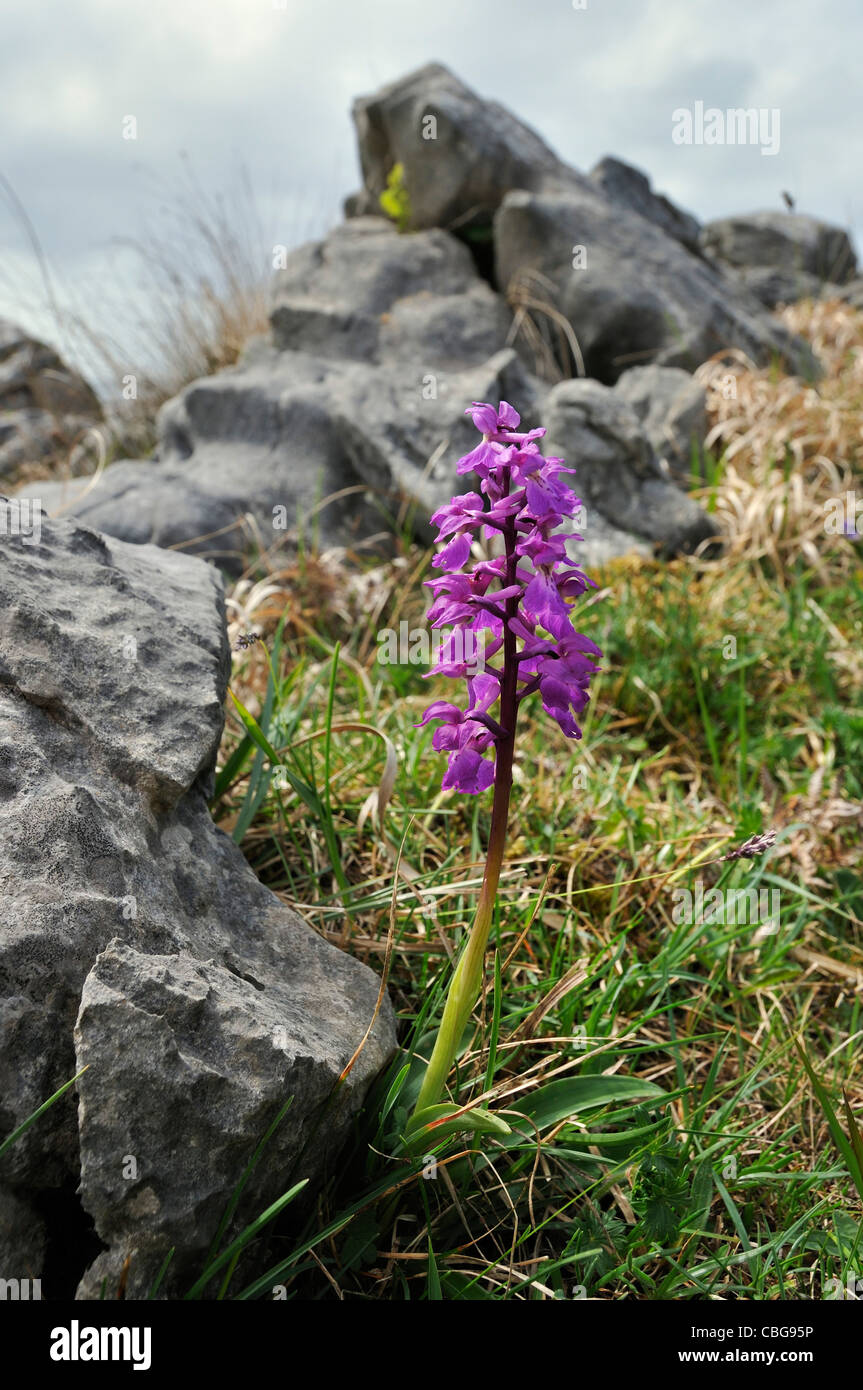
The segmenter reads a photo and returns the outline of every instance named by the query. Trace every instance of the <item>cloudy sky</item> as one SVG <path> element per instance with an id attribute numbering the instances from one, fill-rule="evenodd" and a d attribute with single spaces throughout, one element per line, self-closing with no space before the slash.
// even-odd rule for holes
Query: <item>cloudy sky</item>
<path id="1" fill-rule="evenodd" d="M 802 209 L 849 227 L 863 251 L 863 124 L 859 56 L 863 50 L 863 4 L 855 0 L 619 0 L 523 0 L 123 0 L 4 0 L 0 77 L 0 312 L 57 341 L 47 293 L 21 214 L 23 208 L 50 267 L 52 288 L 62 303 L 73 303 L 99 329 L 109 318 L 117 331 L 117 289 L 137 274 L 124 242 L 145 239 L 190 167 L 202 187 L 237 198 L 238 169 L 246 169 L 254 185 L 266 258 L 275 243 L 291 244 L 320 233 L 339 216 L 341 198 L 359 184 L 350 102 L 430 60 L 443 61 L 480 93 L 507 103 L 573 165 L 586 171 L 603 154 L 614 153 L 650 173 L 654 186 L 702 218 L 780 206 L 780 190 L 790 189 Z M 778 155 L 763 155 L 757 147 L 676 145 L 671 138 L 673 110 L 700 102 L 707 106 L 779 109 L 781 137 Z M 123 121 L 135 117 L 138 138 L 123 140 Z"/>

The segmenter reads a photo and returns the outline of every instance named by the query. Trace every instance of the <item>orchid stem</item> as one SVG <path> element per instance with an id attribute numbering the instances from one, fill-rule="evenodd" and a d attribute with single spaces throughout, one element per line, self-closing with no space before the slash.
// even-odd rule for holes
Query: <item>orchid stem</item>
<path id="1" fill-rule="evenodd" d="M 495 786 L 486 862 L 476 914 L 466 946 L 459 960 L 450 984 L 442 1019 L 414 1111 L 415 1115 L 438 1102 L 443 1091 L 463 1033 L 482 988 L 485 955 L 492 922 L 505 849 L 510 799 L 518 701 L 517 696 L 518 669 L 516 637 L 508 620 L 504 626 L 504 661 L 501 683 L 500 724 L 505 732 L 496 744 Z M 506 529 L 507 585 L 511 584 L 517 561 L 515 552 L 516 536 L 514 524 L 509 522 Z M 517 613 L 517 596 L 507 600 L 507 620 Z"/>

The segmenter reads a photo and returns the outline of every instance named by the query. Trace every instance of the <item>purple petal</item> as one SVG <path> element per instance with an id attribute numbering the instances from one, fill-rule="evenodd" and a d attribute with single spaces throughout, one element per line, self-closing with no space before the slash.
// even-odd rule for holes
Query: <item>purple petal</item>
<path id="1" fill-rule="evenodd" d="M 436 555 L 432 563 L 435 568 L 453 571 L 460 570 L 467 560 L 471 549 L 471 536 L 467 533 L 462 533 L 456 537 Z"/>
<path id="2" fill-rule="evenodd" d="M 485 478 L 489 469 L 498 463 L 498 453 L 494 446 L 484 439 L 477 447 L 458 461 L 456 468 L 457 474 L 462 475 L 472 471 Z"/>
<path id="3" fill-rule="evenodd" d="M 496 430 L 498 414 L 492 405 L 477 402 L 473 402 L 471 406 L 464 412 L 471 415 L 474 424 L 479 431 L 484 434 L 490 434 Z"/>
<path id="4" fill-rule="evenodd" d="M 494 702 L 500 697 L 500 687 L 498 677 L 489 672 L 483 672 L 467 682 L 470 696 L 469 713 L 479 712 L 486 713 Z"/>
<path id="5" fill-rule="evenodd" d="M 421 728 L 431 719 L 443 719 L 460 725 L 464 718 L 463 711 L 449 701 L 438 700 L 431 703 L 424 712 L 422 720 L 413 727 Z"/>
<path id="6" fill-rule="evenodd" d="M 521 418 L 517 411 L 506 401 L 502 401 L 499 405 L 496 424 L 498 429 L 504 428 L 512 430 L 517 429 Z"/>
<path id="7" fill-rule="evenodd" d="M 450 758 L 447 771 L 442 782 L 442 789 L 451 789 L 470 794 L 477 794 L 487 789 L 494 782 L 494 765 L 470 748 L 455 753 Z"/>
<path id="8" fill-rule="evenodd" d="M 550 677 L 543 677 L 540 681 L 540 694 L 543 707 L 557 722 L 566 736 L 570 738 L 581 738 L 581 730 L 575 722 L 570 709 L 571 701 L 571 692 L 569 687 L 563 682 Z"/>

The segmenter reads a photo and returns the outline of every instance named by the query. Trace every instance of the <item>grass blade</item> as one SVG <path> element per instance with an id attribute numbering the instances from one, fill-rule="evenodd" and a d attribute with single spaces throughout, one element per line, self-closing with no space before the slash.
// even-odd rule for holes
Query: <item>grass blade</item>
<path id="1" fill-rule="evenodd" d="M 76 1083 L 88 1068 L 84 1068 L 64 1084 L 13 1131 L 0 1145 L 0 1158 L 11 1147 L 32 1124 L 37 1120 L 71 1087 Z"/>

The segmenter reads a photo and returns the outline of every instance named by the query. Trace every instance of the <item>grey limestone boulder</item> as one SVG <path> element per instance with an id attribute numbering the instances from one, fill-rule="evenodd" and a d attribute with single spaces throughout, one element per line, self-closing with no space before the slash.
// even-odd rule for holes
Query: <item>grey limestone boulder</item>
<path id="1" fill-rule="evenodd" d="M 667 479 L 644 433 L 638 415 L 615 390 L 590 379 L 561 382 L 551 390 L 545 403 L 544 418 L 548 431 L 544 444 L 545 453 L 563 456 L 578 469 L 573 486 L 586 505 L 589 526 L 584 538 L 590 539 L 589 522 L 593 507 L 615 531 L 632 534 L 667 551 L 690 550 L 716 533 L 712 522 L 693 500 Z"/>
<path id="2" fill-rule="evenodd" d="M 553 307 L 565 315 L 576 334 L 588 375 L 611 384 L 629 367 L 651 363 L 681 367 L 690 372 L 714 354 L 733 347 L 742 349 L 759 364 L 779 361 L 792 371 L 812 378 L 818 367 L 808 346 L 775 321 L 755 298 L 646 219 L 612 204 L 592 187 L 535 192 L 513 191 L 506 196 L 495 218 L 497 277 L 501 286 L 513 287 L 526 272 L 542 275 L 553 288 Z"/>
<path id="3" fill-rule="evenodd" d="M 660 462 L 665 461 L 671 474 L 686 485 L 691 479 L 693 457 L 698 455 L 708 430 L 706 390 L 696 379 L 682 369 L 651 366 L 629 368 L 617 381 L 615 391 L 635 412 L 652 447 Z"/>
<path id="4" fill-rule="evenodd" d="M 394 166 L 401 166 L 412 228 L 443 229 L 471 239 L 475 249 L 489 235 L 497 289 L 514 300 L 526 275 L 550 284 L 550 306 L 570 320 L 583 353 L 588 374 L 610 383 L 628 366 L 653 362 L 693 370 L 715 352 L 740 347 L 761 364 L 777 359 L 793 371 L 812 377 L 818 369 L 806 345 L 771 319 L 761 302 L 732 276 L 724 275 L 699 252 L 697 222 L 654 191 L 643 174 L 618 160 L 605 160 L 587 177 L 564 163 L 532 129 L 497 103 L 484 100 L 441 64 L 431 64 L 355 103 L 354 114 L 365 188 L 351 206 L 353 212 L 379 212 L 379 197 Z M 579 246 L 586 252 L 586 264 L 573 264 Z"/>
<path id="5" fill-rule="evenodd" d="M 782 212 L 761 212 L 748 215 L 720 218 L 705 224 L 701 234 L 701 244 L 706 254 L 740 270 L 763 269 L 781 273 L 792 286 L 796 276 L 811 277 L 816 281 L 843 284 L 856 275 L 856 257 L 848 235 L 844 230 L 806 214 Z"/>
<path id="6" fill-rule="evenodd" d="M 609 200 L 629 209 L 657 225 L 662 231 L 679 241 L 691 251 L 699 251 L 700 224 L 695 217 L 681 210 L 666 197 L 653 191 L 650 181 L 643 172 L 619 159 L 609 156 L 596 163 L 588 176 Z"/>
<path id="7" fill-rule="evenodd" d="M 497 102 L 483 100 L 442 64 L 431 63 L 355 102 L 353 111 L 364 183 L 363 193 L 351 204 L 354 211 L 376 211 L 392 167 L 401 164 L 410 200 L 410 225 L 414 228 L 462 229 L 487 225 L 506 192 L 513 188 L 537 188 L 545 177 L 577 178 L 532 129 Z"/>
<path id="8" fill-rule="evenodd" d="M 61 485 L 32 484 L 18 496 L 39 497 L 48 509 L 62 507 L 106 533 L 131 542 L 181 546 L 234 573 L 242 569 L 254 544 L 271 545 L 286 534 L 276 523 L 296 527 L 301 516 L 323 544 L 362 545 L 374 538 L 386 543 L 395 517 L 406 502 L 419 536 L 429 538 L 428 515 L 451 496 L 456 484 L 454 461 L 472 446 L 474 430 L 463 411 L 473 399 L 517 400 L 526 418 L 537 410 L 536 386 L 513 349 L 504 349 L 469 366 L 405 351 L 377 365 L 342 359 L 317 358 L 303 352 L 260 350 L 253 361 L 194 383 L 162 409 L 158 461 L 114 464 L 86 496 Z"/>
<path id="9" fill-rule="evenodd" d="M 729 270 L 730 274 L 766 307 L 772 309 L 807 298 L 818 298 L 836 288 L 806 270 L 788 271 L 771 267 L 752 266 Z"/>
<path id="10" fill-rule="evenodd" d="M 101 408 L 93 391 L 80 375 L 65 364 L 55 350 L 5 319 L 0 318 L 0 478 L 11 476 L 21 465 L 41 462 L 65 454 L 102 415 Z"/>
<path id="11" fill-rule="evenodd" d="M 221 731 L 229 663 L 221 582 L 216 570 L 180 553 L 111 540 L 78 523 L 42 520 L 39 533 L 26 537 L 7 524 L 0 539 L 0 592 L 5 616 L 0 643 L 0 1133 L 8 1133 L 80 1069 L 77 1110 L 69 1094 L 30 1127 L 0 1163 L 0 1189 L 25 1208 L 34 1196 L 49 1190 L 78 1195 L 104 1249 L 91 1270 L 80 1267 L 81 1297 L 98 1297 L 103 1278 L 113 1291 L 130 1256 L 128 1297 L 143 1297 L 171 1245 L 177 1248 L 166 1290 L 183 1289 L 198 1274 L 231 1192 L 265 1130 L 291 1096 L 293 1103 L 259 1167 L 237 1220 L 261 1210 L 286 1190 L 289 1175 L 317 1181 L 347 1132 L 367 1086 L 394 1047 L 393 1017 L 387 1002 L 346 1084 L 333 1088 L 374 1016 L 379 983 L 371 971 L 325 942 L 258 882 L 235 843 L 213 824 L 207 804 Z M 20 1264 L 38 1247 L 38 1221 L 20 1249 Z"/>
<path id="12" fill-rule="evenodd" d="M 857 309 L 863 309 L 863 277 L 856 277 L 837 290 L 836 295 L 840 300 Z M 828 291 L 826 297 L 830 297 Z"/>
<path id="13" fill-rule="evenodd" d="M 475 366 L 505 347 L 513 316 L 505 304 L 479 276 L 465 244 L 439 229 L 400 236 L 393 224 L 381 217 L 357 218 L 334 230 L 325 240 L 298 248 L 275 278 L 271 316 L 273 342 L 281 350 L 314 354 L 329 359 L 347 358 L 370 364 L 416 361 L 428 367 Z"/>

